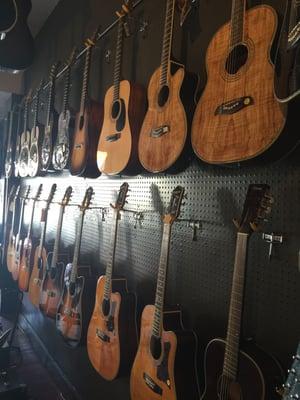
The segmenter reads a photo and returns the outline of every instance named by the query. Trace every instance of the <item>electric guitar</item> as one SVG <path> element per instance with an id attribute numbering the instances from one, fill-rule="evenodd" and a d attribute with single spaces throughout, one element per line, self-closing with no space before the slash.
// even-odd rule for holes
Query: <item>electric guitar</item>
<path id="1" fill-rule="evenodd" d="M 31 95 L 29 94 L 25 100 L 24 113 L 23 132 L 21 133 L 20 140 L 20 148 L 19 153 L 17 149 L 16 154 L 16 161 L 17 163 L 16 168 L 20 177 L 26 177 L 28 174 L 29 160 L 30 138 L 30 132 L 28 129 L 28 110 L 29 104 L 31 100 Z"/>
<path id="2" fill-rule="evenodd" d="M 32 271 L 30 276 L 28 294 L 29 299 L 34 306 L 39 307 L 40 298 L 41 292 L 41 285 L 44 277 L 46 266 L 47 255 L 47 251 L 45 247 L 45 242 L 47 223 L 48 212 L 56 190 L 56 184 L 53 184 L 50 191 L 49 195 L 46 201 L 46 206 L 42 209 L 41 214 L 41 234 L 39 244 L 34 251 L 34 258 Z"/>
<path id="3" fill-rule="evenodd" d="M 283 400 L 290 400 L 294 399 L 295 400 L 300 398 L 300 342 L 297 349 L 297 353 L 293 358 L 293 362 L 291 367 L 289 371 L 287 379 L 283 387 L 284 388 L 283 395 Z"/>
<path id="4" fill-rule="evenodd" d="M 218 399 L 223 400 L 238 399 L 251 400 L 255 399 L 268 400 L 275 400 L 281 398 L 276 390 L 277 382 L 282 382 L 284 377 L 281 367 L 274 359 L 250 342 L 240 348 L 243 305 L 246 273 L 247 253 L 250 235 L 260 228 L 261 224 L 271 209 L 272 199 L 269 186 L 264 184 L 251 184 L 248 189 L 242 215 L 240 220 L 234 220 L 237 231 L 237 237 L 234 270 L 227 333 L 226 339 L 214 339 L 207 346 L 205 353 L 205 391 L 201 400 L 213 400 Z"/>
<path id="5" fill-rule="evenodd" d="M 26 292 L 28 291 L 29 283 L 30 276 L 33 263 L 33 254 L 32 250 L 34 246 L 32 235 L 32 231 L 34 215 L 36 202 L 39 200 L 41 193 L 43 184 L 40 184 L 38 188 L 35 196 L 32 200 L 32 207 L 30 223 L 27 231 L 27 235 L 22 244 L 22 249 L 20 261 L 19 265 L 18 284 L 19 290 Z"/>
<path id="6" fill-rule="evenodd" d="M 63 285 L 64 263 L 60 261 L 61 257 L 60 258 L 59 250 L 61 235 L 63 220 L 65 209 L 69 202 L 72 194 L 72 188 L 70 185 L 66 190 L 63 198 L 60 204 L 60 208 L 56 233 L 56 236 L 54 244 L 53 252 L 49 252 L 47 256 L 46 267 L 44 278 L 42 283 L 40 301 L 40 309 L 47 317 L 55 318 L 58 306 L 62 293 Z"/>
<path id="7" fill-rule="evenodd" d="M 6 150 L 5 163 L 5 178 L 8 179 L 14 175 L 14 164 L 13 162 L 15 154 L 15 142 L 16 138 L 14 134 L 15 130 L 19 135 L 20 131 L 20 124 L 21 114 L 20 107 L 17 114 L 18 118 L 17 126 L 15 126 L 14 118 L 16 114 L 16 110 L 15 110 L 17 106 L 14 106 L 11 111 L 9 117 L 9 126 L 7 142 Z"/>
<path id="8" fill-rule="evenodd" d="M 58 307 L 56 317 L 56 326 L 66 343 L 75 348 L 81 342 L 83 334 L 83 320 L 84 316 L 82 310 L 82 299 L 84 295 L 85 284 L 85 280 L 84 276 L 78 276 L 78 263 L 82 233 L 84 219 L 86 211 L 90 204 L 93 193 L 93 188 L 89 187 L 86 192 L 82 203 L 80 207 L 80 218 L 76 233 L 75 245 L 73 259 L 72 263 L 68 264 L 66 267 L 64 275 L 64 283 L 63 292 Z"/>
<path id="9" fill-rule="evenodd" d="M 161 61 L 161 66 L 155 71 L 150 80 L 148 87 L 148 100 L 149 106 L 141 129 L 138 146 L 138 152 L 140 161 L 143 167 L 150 172 L 163 172 L 165 171 L 174 172 L 180 168 L 181 170 L 187 159 L 187 151 L 190 145 L 188 137 L 191 123 L 191 117 L 195 108 L 194 95 L 197 84 L 197 80 L 195 76 L 186 73 L 185 68 L 170 60 L 173 34 L 175 0 L 166 0 L 166 12 L 163 43 Z"/>
<path id="10" fill-rule="evenodd" d="M 100 127 L 102 126 L 103 118 L 103 106 L 88 97 L 88 90 L 90 70 L 90 66 L 92 51 L 98 33 L 98 29 L 94 34 L 92 38 L 86 40 L 86 45 L 85 62 L 83 74 L 83 81 L 81 94 L 80 109 L 76 116 L 72 152 L 71 151 L 70 171 L 72 175 L 94 178 L 98 177 L 100 174 L 97 166 L 96 153 L 95 149 L 96 149 L 99 136 Z"/>
<path id="11" fill-rule="evenodd" d="M 102 377 L 108 380 L 112 380 L 124 373 L 129 372 L 135 356 L 137 345 L 136 312 L 136 298 L 134 294 L 128 292 L 126 278 L 113 278 L 113 271 L 118 227 L 120 216 L 120 212 L 123 208 L 126 200 L 128 189 L 128 184 L 124 182 L 120 188 L 118 197 L 114 207 L 111 235 L 111 246 L 108 258 L 106 270 L 106 274 L 99 278 L 96 291 L 96 297 L 94 309 L 89 325 L 87 339 L 87 347 L 89 359 L 96 370 Z"/>
<path id="12" fill-rule="evenodd" d="M 7 243 L 6 260 L 7 268 L 9 272 L 12 272 L 13 267 L 14 263 L 14 254 L 16 235 L 17 235 L 16 230 L 16 223 L 17 201 L 20 191 L 20 186 L 17 186 L 14 196 L 11 201 L 10 205 L 10 209 L 12 213 L 11 225 Z"/>
<path id="13" fill-rule="evenodd" d="M 54 106 L 55 96 L 55 84 L 58 67 L 60 63 L 55 63 L 51 68 L 49 79 L 49 89 L 47 110 L 46 123 L 44 129 L 44 134 L 41 146 L 40 161 L 40 168 L 42 172 L 47 172 L 50 167 L 52 159 L 53 145 L 55 141 L 57 133 L 58 127 L 58 116 Z"/>
<path id="14" fill-rule="evenodd" d="M 58 125 L 58 132 L 56 140 L 53 151 L 52 163 L 55 170 L 60 171 L 66 168 L 69 162 L 70 152 L 70 140 L 74 130 L 74 115 L 72 110 L 70 110 L 69 103 L 70 90 L 71 68 L 76 59 L 76 49 L 74 49 L 67 63 L 67 69 L 65 75 L 65 81 L 63 103 L 63 107 L 62 111 L 59 116 Z"/>
<path id="15" fill-rule="evenodd" d="M 210 43 L 206 55 L 206 61 L 208 80 L 206 86 L 197 106 L 192 125 L 192 146 L 197 156 L 205 162 L 216 164 L 239 163 L 251 160 L 260 156 L 263 161 L 267 151 L 269 157 L 279 158 L 288 150 L 284 145 L 276 146 L 281 142 L 286 119 L 286 107 L 277 101 L 274 94 L 274 66 L 270 59 L 270 51 L 277 26 L 277 16 L 275 10 L 269 6 L 262 5 L 246 10 L 246 0 L 232 0 L 232 8 L 231 21 L 219 29 Z M 291 136 L 291 144 L 295 145 L 296 140 Z"/>
<path id="16" fill-rule="evenodd" d="M 167 311 L 164 302 L 171 233 L 172 226 L 180 214 L 180 209 L 184 193 L 184 188 L 179 186 L 173 189 L 168 212 L 163 219 L 163 234 L 155 300 L 155 305 L 148 305 L 143 309 L 141 324 L 140 342 L 131 373 L 130 384 L 131 400 L 138 400 L 199 400 L 199 388 L 196 367 L 197 340 L 194 332 L 184 330 L 179 309 Z"/>
<path id="17" fill-rule="evenodd" d="M 146 105 L 146 97 L 144 89 L 140 86 L 127 80 L 121 80 L 121 72 L 124 32 L 127 22 L 126 17 L 130 10 L 129 6 L 123 5 L 122 13 L 116 13 L 119 17 L 115 61 L 113 84 L 106 93 L 104 103 L 104 119 L 98 144 L 97 155 L 97 162 L 100 172 L 110 175 L 114 175 L 123 173 L 132 174 L 138 173 L 141 169 L 138 158 L 137 150 L 138 138 L 145 113 Z"/>

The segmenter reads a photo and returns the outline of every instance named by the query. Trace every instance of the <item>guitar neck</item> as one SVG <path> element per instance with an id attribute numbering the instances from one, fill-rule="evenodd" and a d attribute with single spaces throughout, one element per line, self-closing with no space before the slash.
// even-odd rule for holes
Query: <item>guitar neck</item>
<path id="1" fill-rule="evenodd" d="M 115 101 L 119 99 L 120 90 L 121 68 L 122 63 L 123 43 L 123 18 L 120 18 L 118 23 L 117 42 L 115 59 L 114 76 L 114 93 L 113 100 Z"/>
<path id="2" fill-rule="evenodd" d="M 90 72 L 90 64 L 91 58 L 92 48 L 93 47 L 89 46 L 86 51 L 85 59 L 85 63 L 83 75 L 83 80 L 81 97 L 80 110 L 80 115 L 83 115 L 85 110 L 86 102 L 88 95 L 89 74 Z"/>
<path id="3" fill-rule="evenodd" d="M 241 326 L 243 306 L 244 290 L 246 265 L 248 242 L 249 235 L 244 233 L 238 232 L 237 237 L 235 260 L 231 297 L 226 341 L 225 354 L 223 369 L 223 374 L 231 379 L 235 380 L 237 375 L 238 360 L 240 340 Z"/>
<path id="4" fill-rule="evenodd" d="M 174 18 L 175 0 L 167 0 L 166 15 L 165 20 L 163 45 L 161 59 L 161 68 L 160 85 L 163 86 L 167 85 L 168 81 L 168 77 L 170 68 L 170 62 L 171 52 L 173 33 Z"/>
<path id="5" fill-rule="evenodd" d="M 68 109 L 69 103 L 70 86 L 71 74 L 71 68 L 69 67 L 68 66 L 65 76 L 64 94 L 63 101 L 63 110 L 64 118 L 66 117 L 66 113 Z"/>
<path id="6" fill-rule="evenodd" d="M 114 210 L 112 226 L 111 235 L 111 245 L 106 268 L 105 282 L 104 293 L 104 299 L 109 300 L 111 293 L 111 289 L 112 289 L 111 285 L 115 256 L 116 244 L 117 236 L 118 224 L 119 214 L 119 210 L 115 209 L 117 210 Z"/>
<path id="7" fill-rule="evenodd" d="M 22 199 L 21 203 L 21 207 L 19 221 L 17 236 L 20 237 L 22 229 L 23 222 L 24 216 L 25 202 L 27 201 L 24 199 Z"/>
<path id="8" fill-rule="evenodd" d="M 163 319 L 164 298 L 165 294 L 166 279 L 168 263 L 170 242 L 171 226 L 172 225 L 168 223 L 164 223 L 163 234 L 161 248 L 161 252 L 158 273 L 156 292 L 155 301 L 155 310 L 153 324 L 152 329 L 152 333 L 155 337 L 159 338 L 161 336 Z"/>
<path id="9" fill-rule="evenodd" d="M 53 112 L 54 104 L 55 83 L 54 79 L 53 78 L 50 82 L 49 92 L 47 108 L 46 126 L 48 126 L 50 123 L 51 113 Z"/>
<path id="10" fill-rule="evenodd" d="M 27 238 L 30 238 L 31 236 L 32 229 L 33 223 L 34 215 L 36 200 L 33 200 L 32 210 L 31 213 L 31 217 L 29 226 L 27 234 Z"/>
<path id="11" fill-rule="evenodd" d="M 231 24 L 231 28 L 230 45 L 231 48 L 235 46 L 243 41 L 244 33 L 244 24 L 245 4 L 245 0 L 232 0 Z"/>
<path id="12" fill-rule="evenodd" d="M 39 103 L 40 93 L 38 89 L 36 96 L 36 99 L 34 109 L 34 117 L 33 126 L 35 129 L 36 125 L 37 127 L 38 119 Z"/>
<path id="13" fill-rule="evenodd" d="M 71 276 L 70 277 L 70 281 L 75 284 L 78 274 L 78 264 L 80 249 L 82 234 L 84 218 L 85 214 L 85 210 L 81 210 L 81 214 L 80 217 L 77 231 L 76 236 L 74 251 L 72 266 Z"/>
<path id="14" fill-rule="evenodd" d="M 58 255 L 59 247 L 61 236 L 63 219 L 65 207 L 64 205 L 61 205 L 60 208 L 59 216 L 56 234 L 53 251 L 53 254 L 51 262 L 51 268 L 55 268 L 58 260 Z"/>
<path id="15" fill-rule="evenodd" d="M 48 208 L 46 208 L 42 210 L 41 215 L 41 234 L 39 246 L 39 255 L 38 253 L 39 259 L 42 255 L 42 250 L 44 246 L 46 233 L 47 223 L 48 212 Z"/>

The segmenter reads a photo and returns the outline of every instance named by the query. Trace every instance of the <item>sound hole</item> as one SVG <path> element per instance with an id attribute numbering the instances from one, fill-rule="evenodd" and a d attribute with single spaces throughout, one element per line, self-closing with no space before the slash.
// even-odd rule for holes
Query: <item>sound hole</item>
<path id="1" fill-rule="evenodd" d="M 244 66 L 248 58 L 248 49 L 246 45 L 241 44 L 234 47 L 229 54 L 227 58 L 225 67 L 228 74 L 229 74 L 233 75 L 237 73 L 242 66 Z"/>
<path id="2" fill-rule="evenodd" d="M 152 355 L 155 360 L 158 360 L 161 356 L 162 350 L 161 339 L 156 337 L 152 335 L 151 337 L 150 344 L 150 350 Z"/>
<path id="3" fill-rule="evenodd" d="M 119 100 L 118 100 L 114 101 L 114 102 L 112 106 L 112 110 L 111 113 L 112 119 L 117 119 L 119 116 L 121 109 L 121 104 Z"/>
<path id="4" fill-rule="evenodd" d="M 110 300 L 106 299 L 104 299 L 102 303 L 102 311 L 103 315 L 107 317 L 109 315 L 110 309 Z"/>
<path id="5" fill-rule="evenodd" d="M 9 30 L 14 23 L 16 18 L 16 11 L 15 6 L 13 0 L 1 0 L 0 21 L 0 32 L 3 31 Z"/>
<path id="6" fill-rule="evenodd" d="M 163 107 L 166 103 L 168 101 L 169 95 L 169 87 L 166 85 L 160 89 L 158 96 L 158 103 L 160 107 Z"/>

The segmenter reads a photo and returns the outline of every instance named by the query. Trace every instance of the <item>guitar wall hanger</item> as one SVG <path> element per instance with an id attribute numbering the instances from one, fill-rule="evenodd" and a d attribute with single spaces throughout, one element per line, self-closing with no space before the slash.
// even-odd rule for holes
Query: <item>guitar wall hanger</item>
<path id="1" fill-rule="evenodd" d="M 284 239 L 283 235 L 279 233 L 276 233 L 276 234 L 272 232 L 273 233 L 263 233 L 262 235 L 262 239 L 269 244 L 269 248 L 268 257 L 269 262 L 273 259 L 274 255 L 274 246 L 277 246 L 278 244 L 282 244 Z"/>
<path id="2" fill-rule="evenodd" d="M 177 219 L 176 223 L 177 222 L 185 222 L 187 227 L 193 229 L 192 241 L 196 241 L 198 240 L 198 236 L 197 236 L 200 231 L 201 233 L 203 229 L 202 226 L 202 221 L 198 220 L 188 219 Z"/>

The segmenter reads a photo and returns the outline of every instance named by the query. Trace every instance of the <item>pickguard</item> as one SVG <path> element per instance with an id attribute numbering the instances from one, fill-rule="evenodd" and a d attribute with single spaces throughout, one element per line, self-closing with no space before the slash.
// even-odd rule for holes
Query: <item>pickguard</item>
<path id="1" fill-rule="evenodd" d="M 164 382 L 170 389 L 171 385 L 170 378 L 168 368 L 169 353 L 170 353 L 171 346 L 170 342 L 164 342 L 163 349 L 163 358 L 160 364 L 157 368 L 157 377 L 160 381 Z"/>

